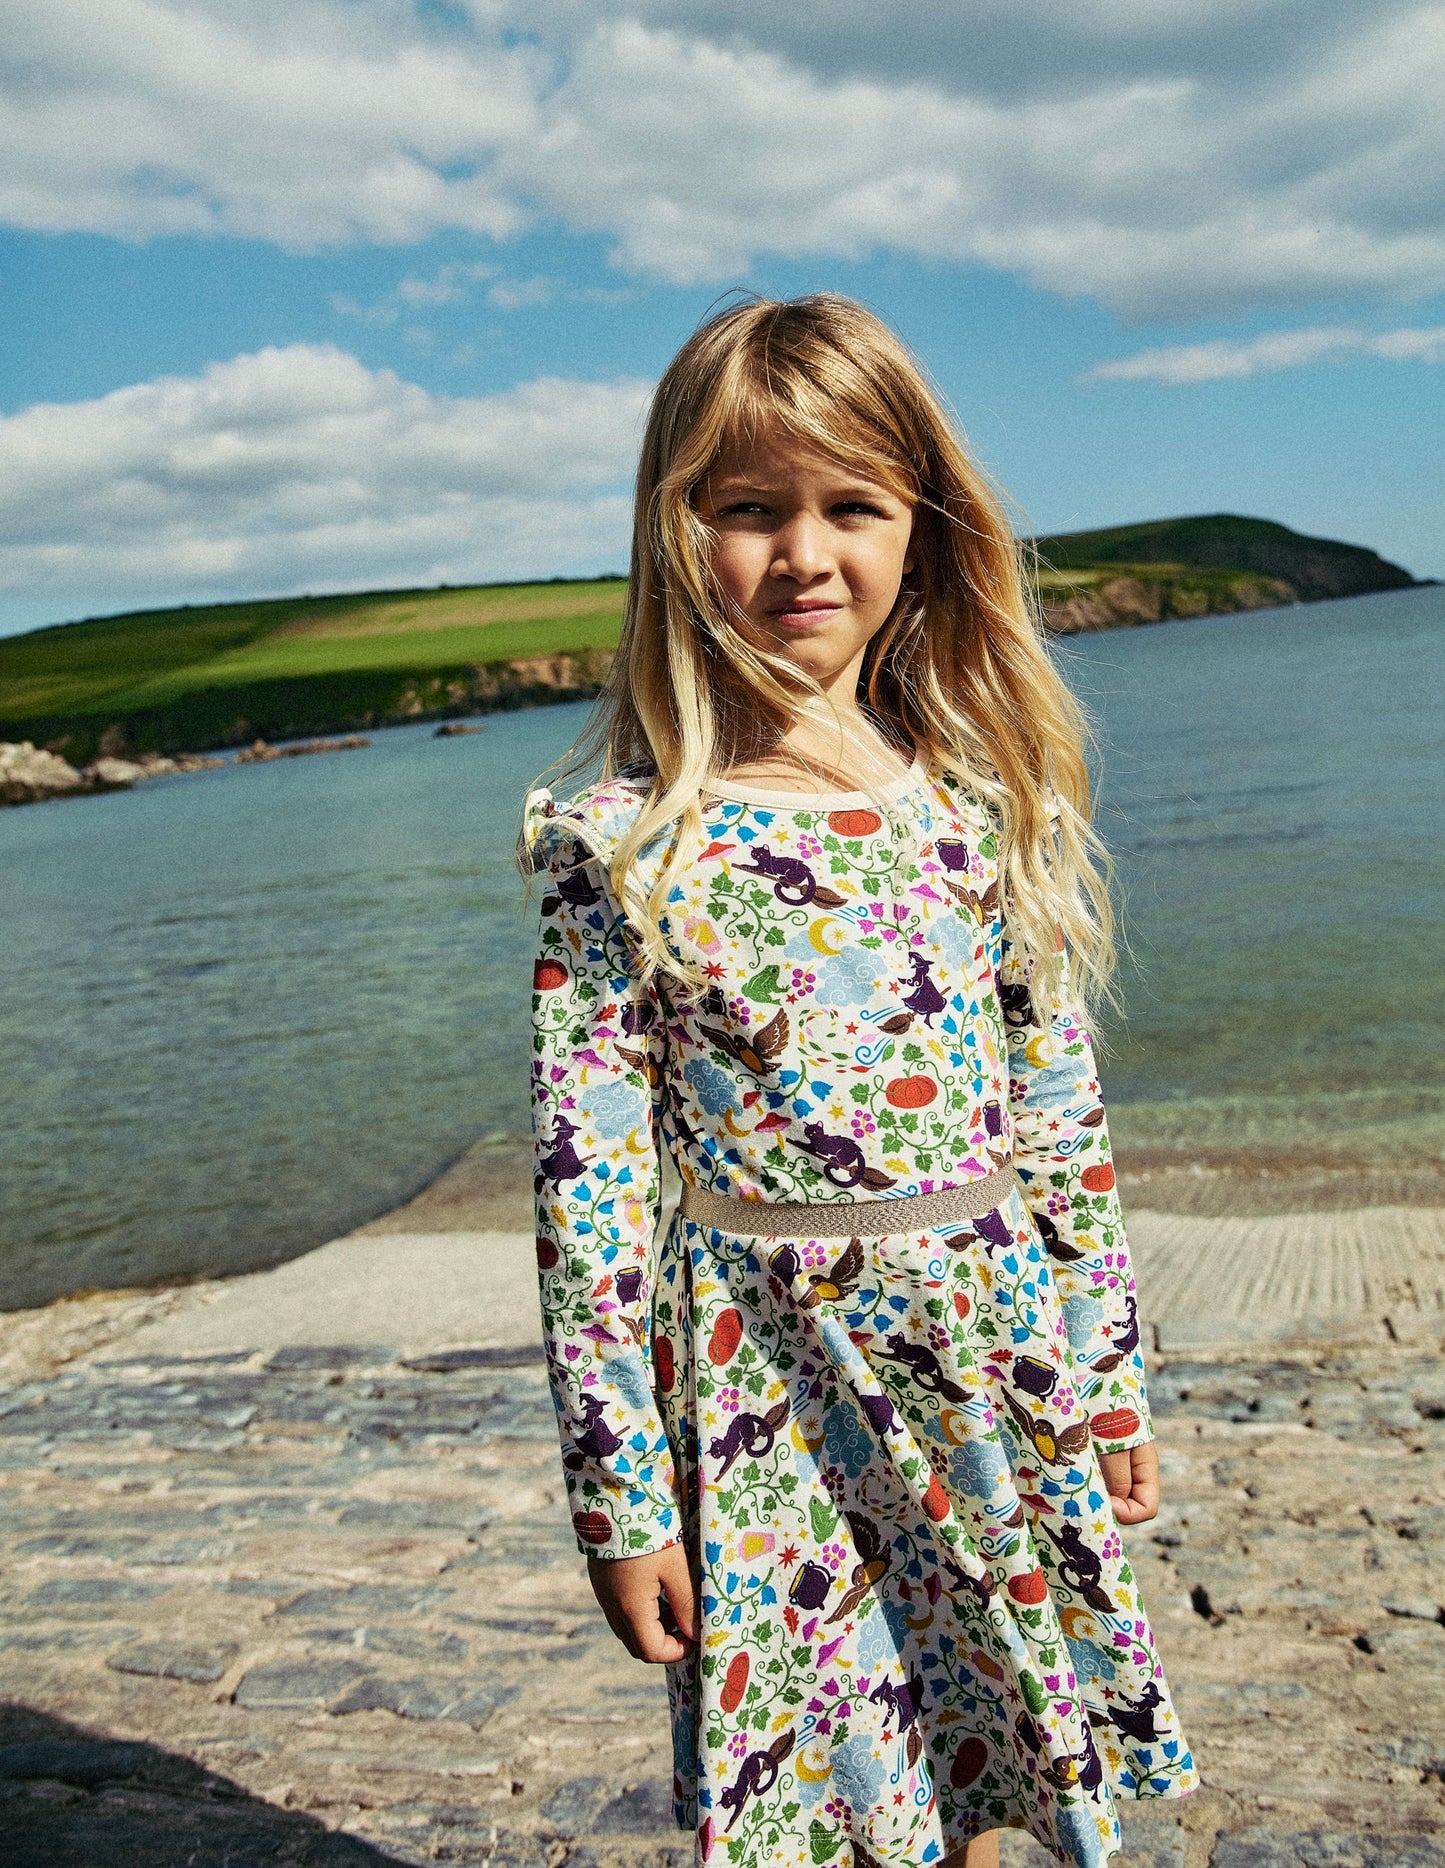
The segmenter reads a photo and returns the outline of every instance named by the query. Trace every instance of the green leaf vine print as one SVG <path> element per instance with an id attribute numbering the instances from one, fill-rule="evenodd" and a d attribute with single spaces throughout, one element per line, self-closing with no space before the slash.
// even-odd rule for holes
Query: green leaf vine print
<path id="1" fill-rule="evenodd" d="M 706 965 L 706 990 L 639 976 L 632 934 L 607 879 L 607 855 L 638 809 L 640 779 L 628 773 L 563 804 L 542 787 L 528 795 L 524 834 L 545 884 L 533 1003 L 537 1247 L 549 1365 L 578 1547 L 610 1559 L 686 1543 L 700 1580 L 701 1646 L 667 1671 L 675 1756 L 675 1810 L 706 1865 L 935 1864 L 988 1828 L 1025 1827 L 1062 1862 L 1095 1868 L 1120 1846 L 1115 1797 L 1179 1797 L 1196 1777 L 1096 1459 L 1151 1438 L 1135 1292 L 1089 1033 L 1060 1001 L 1038 1007 L 1000 905 L 997 816 L 957 776 L 915 767 L 873 808 L 861 794 L 784 797 L 744 788 L 704 799 L 705 838 L 666 907 L 668 943 Z M 877 1202 L 968 1185 L 1012 1162 L 1010 1192 L 983 1217 L 874 1236 L 789 1237 L 766 1231 L 767 1202 Z M 758 1202 L 759 1232 L 735 1234 L 676 1213 L 659 1229 L 662 1150 L 694 1186 Z"/>

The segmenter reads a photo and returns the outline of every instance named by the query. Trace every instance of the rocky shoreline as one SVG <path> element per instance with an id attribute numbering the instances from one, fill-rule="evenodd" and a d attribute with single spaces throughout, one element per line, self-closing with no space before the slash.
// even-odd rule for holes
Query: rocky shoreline
<path id="1" fill-rule="evenodd" d="M 233 761 L 212 755 L 182 752 L 171 755 L 147 752 L 128 758 L 105 754 L 78 768 L 57 753 L 23 742 L 0 742 L 0 806 L 12 806 L 133 789 L 140 781 L 161 776 L 218 769 Z M 353 735 L 338 739 L 318 739 L 278 747 L 259 739 L 235 755 L 235 764 L 261 763 L 307 755 L 366 748 L 371 742 L 365 736 Z"/>
<path id="2" fill-rule="evenodd" d="M 148 752 L 131 759 L 103 755 L 78 769 L 57 753 L 23 742 L 0 742 L 0 805 L 15 805 L 133 788 L 142 779 L 169 774 L 214 769 L 227 761 L 205 755 L 181 753 L 170 757 Z"/>

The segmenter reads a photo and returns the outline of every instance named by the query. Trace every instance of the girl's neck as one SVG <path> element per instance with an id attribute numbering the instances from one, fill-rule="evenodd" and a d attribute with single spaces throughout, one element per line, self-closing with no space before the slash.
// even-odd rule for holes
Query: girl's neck
<path id="1" fill-rule="evenodd" d="M 860 710 L 841 714 L 837 730 L 828 732 L 809 722 L 799 722 L 775 738 L 748 747 L 717 777 L 798 792 L 853 791 L 894 781 L 908 772 L 913 758 L 890 743 Z"/>

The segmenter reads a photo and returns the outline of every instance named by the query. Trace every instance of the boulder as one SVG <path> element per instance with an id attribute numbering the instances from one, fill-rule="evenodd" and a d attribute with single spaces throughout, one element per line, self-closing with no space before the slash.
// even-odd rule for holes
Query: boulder
<path id="1" fill-rule="evenodd" d="M 139 779 L 147 776 L 148 768 L 135 762 L 115 757 L 100 757 L 84 768 L 82 776 L 98 789 L 119 789 L 132 787 Z"/>
<path id="2" fill-rule="evenodd" d="M 0 742 L 0 805 L 15 805 L 75 794 L 88 788 L 80 772 L 59 755 L 38 749 L 29 740 L 17 743 Z"/>

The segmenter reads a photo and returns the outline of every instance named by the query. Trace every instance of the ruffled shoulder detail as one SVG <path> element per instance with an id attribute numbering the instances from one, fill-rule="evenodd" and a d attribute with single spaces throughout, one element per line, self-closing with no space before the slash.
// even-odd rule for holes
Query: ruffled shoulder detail
<path id="1" fill-rule="evenodd" d="M 527 793 L 523 809 L 523 837 L 534 873 L 546 869 L 565 871 L 594 857 L 609 865 L 615 847 L 635 821 L 649 790 L 649 778 L 623 775 L 606 781 L 565 801 L 556 799 L 548 787 L 540 786 Z"/>

